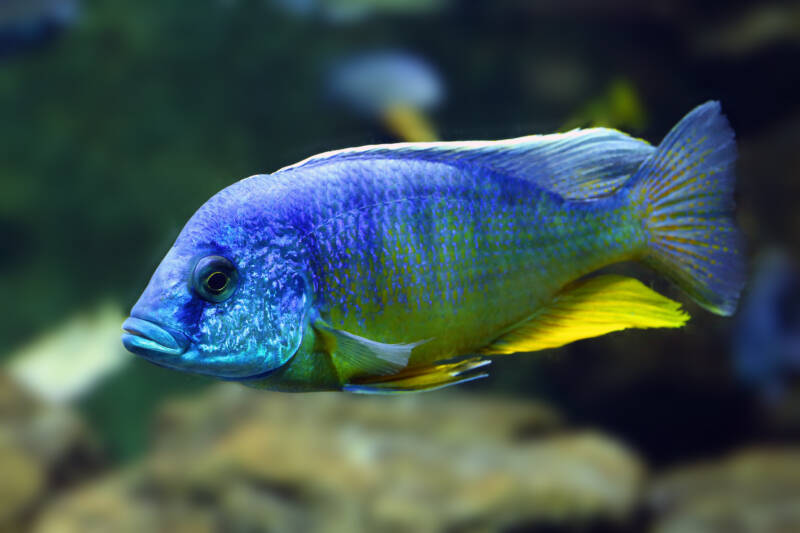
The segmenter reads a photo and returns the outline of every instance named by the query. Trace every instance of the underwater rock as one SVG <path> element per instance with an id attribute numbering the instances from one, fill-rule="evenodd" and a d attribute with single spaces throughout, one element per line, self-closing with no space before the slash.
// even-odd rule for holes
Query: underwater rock
<path id="1" fill-rule="evenodd" d="M 795 44 L 800 41 L 800 6 L 795 2 L 782 3 L 770 2 L 759 2 L 748 6 L 732 16 L 723 17 L 722 22 L 711 26 L 704 24 L 694 32 L 694 49 L 700 54 L 708 56 L 717 56 L 738 57 L 751 55 L 777 44 Z"/>
<path id="2" fill-rule="evenodd" d="M 719 533 L 735 531 L 742 533 L 780 533 L 800 530 L 800 448 L 768 448 L 747 449 L 723 460 L 681 468 L 667 474 L 655 482 L 650 495 L 651 504 L 657 516 L 653 531 L 657 533 Z"/>
<path id="3" fill-rule="evenodd" d="M 44 481 L 44 473 L 42 467 L 27 451 L 11 442 L 4 431 L 0 436 L 0 487 L 0 531 L 4 526 L 8 527 L 21 517 L 32 505 L 43 489 Z"/>
<path id="4" fill-rule="evenodd" d="M 334 394 L 295 395 L 255 391 L 223 384 L 202 395 L 166 405 L 158 418 L 153 453 L 139 464 L 62 498 L 43 512 L 35 527 L 38 532 L 178 530 L 205 531 L 481 531 L 532 524 L 579 525 L 626 519 L 636 504 L 644 469 L 634 455 L 609 438 L 590 431 L 563 432 L 557 415 L 543 405 L 446 394 L 385 398 L 368 398 Z"/>
<path id="5" fill-rule="evenodd" d="M 35 507 L 53 491 L 64 488 L 93 473 L 102 462 L 98 447 L 89 434 L 86 426 L 76 413 L 66 408 L 52 406 L 41 402 L 24 391 L 7 375 L 0 373 L 0 531 L 17 531 Z"/>
<path id="6" fill-rule="evenodd" d="M 74 315 L 66 321 L 10 355 L 5 365 L 10 376 L 32 394 L 43 401 L 55 404 L 65 404 L 77 401 L 88 394 L 102 382 L 130 362 L 131 358 L 119 342 L 120 325 L 125 318 L 118 304 L 106 302 L 87 312 Z"/>

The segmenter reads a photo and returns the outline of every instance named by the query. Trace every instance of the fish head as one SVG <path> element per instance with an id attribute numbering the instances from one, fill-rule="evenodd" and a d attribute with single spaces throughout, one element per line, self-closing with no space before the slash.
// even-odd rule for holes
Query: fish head
<path id="1" fill-rule="evenodd" d="M 306 279 L 283 253 L 292 247 L 292 240 L 264 234 L 252 218 L 240 209 L 232 217 L 229 210 L 209 209 L 205 206 L 192 217 L 160 264 L 123 325 L 122 343 L 130 351 L 158 365 L 178 370 L 234 380 L 247 379 L 262 376 L 284 365 L 297 351 L 301 343 L 309 307 L 309 291 Z"/>

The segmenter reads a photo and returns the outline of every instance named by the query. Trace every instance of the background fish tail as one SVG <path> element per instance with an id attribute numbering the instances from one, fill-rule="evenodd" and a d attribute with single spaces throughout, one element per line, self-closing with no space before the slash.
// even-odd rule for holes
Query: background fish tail
<path id="1" fill-rule="evenodd" d="M 744 281 L 744 262 L 741 251 L 741 237 L 733 219 L 734 164 L 737 156 L 734 134 L 718 102 L 708 102 L 694 109 L 675 126 L 649 158 L 644 161 L 630 183 L 633 199 L 643 210 L 648 247 L 645 258 L 648 263 L 673 281 L 704 308 L 721 315 L 733 315 Z"/>

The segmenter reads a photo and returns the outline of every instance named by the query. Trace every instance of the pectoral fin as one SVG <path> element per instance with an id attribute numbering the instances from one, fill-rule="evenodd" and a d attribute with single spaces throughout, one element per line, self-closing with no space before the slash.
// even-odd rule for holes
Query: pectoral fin
<path id="1" fill-rule="evenodd" d="M 325 337 L 325 343 L 341 378 L 346 381 L 355 376 L 382 376 L 396 373 L 406 367 L 413 349 L 427 340 L 406 344 L 390 344 L 377 342 L 342 330 L 336 329 L 319 320 L 314 323 L 314 327 Z"/>
<path id="2" fill-rule="evenodd" d="M 504 334 L 480 351 L 484 354 L 503 354 L 534 351 L 561 346 L 578 340 L 603 335 L 610 332 L 631 328 L 681 327 L 688 321 L 689 315 L 681 309 L 680 304 L 651 290 L 636 279 L 612 275 L 603 275 L 573 284 L 557 295 L 551 303 L 538 311 L 524 322 Z"/>
<path id="3" fill-rule="evenodd" d="M 429 391 L 486 377 L 489 373 L 477 371 L 490 363 L 490 360 L 477 357 L 458 362 L 429 366 L 409 368 L 393 375 L 355 380 L 342 388 L 346 391 L 363 394 L 390 394 Z"/>

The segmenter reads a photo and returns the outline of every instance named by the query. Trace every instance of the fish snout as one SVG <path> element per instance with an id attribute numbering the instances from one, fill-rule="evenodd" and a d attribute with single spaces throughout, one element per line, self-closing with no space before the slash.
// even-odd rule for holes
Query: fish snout
<path id="1" fill-rule="evenodd" d="M 123 333 L 121 340 L 125 348 L 132 353 L 149 358 L 156 358 L 168 355 L 181 355 L 186 351 L 189 345 L 188 337 L 179 332 L 166 328 L 148 320 L 133 317 L 129 317 L 122 325 Z"/>

